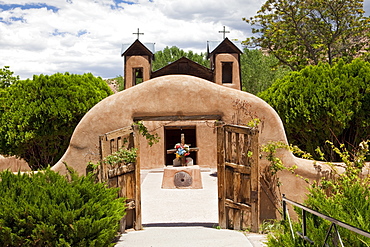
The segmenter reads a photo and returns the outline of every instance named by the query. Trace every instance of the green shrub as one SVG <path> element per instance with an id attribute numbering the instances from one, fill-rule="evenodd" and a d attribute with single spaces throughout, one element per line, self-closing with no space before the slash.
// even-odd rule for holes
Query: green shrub
<path id="1" fill-rule="evenodd" d="M 125 205 L 122 197 L 117 200 L 117 190 L 108 188 L 103 184 L 94 182 L 92 175 L 80 177 L 72 172 L 69 181 L 63 176 L 48 169 L 43 172 L 28 174 L 16 174 L 6 171 L 0 173 L 0 246 L 113 246 L 112 241 L 117 234 L 120 219 L 124 216 Z"/>
<path id="2" fill-rule="evenodd" d="M 339 157 L 333 151 L 330 146 L 326 144 L 326 140 L 330 140 L 337 145 L 344 143 L 349 150 L 359 145 L 361 141 L 370 138 L 370 63 L 355 58 L 351 63 L 347 64 L 341 61 L 331 66 L 323 63 L 316 66 L 309 66 L 297 72 L 292 72 L 283 78 L 278 80 L 269 88 L 258 95 L 273 107 L 278 113 L 284 124 L 289 142 L 314 155 L 315 160 L 320 158 L 315 155 L 315 149 L 321 146 L 326 158 L 331 161 L 339 161 Z"/>
<path id="3" fill-rule="evenodd" d="M 358 150 L 352 154 L 347 151 L 343 145 L 339 148 L 333 147 L 333 144 L 329 143 L 334 151 L 340 156 L 344 163 L 345 172 L 340 174 L 332 164 L 332 173 L 330 177 L 324 178 L 318 183 L 313 183 L 304 204 L 308 207 L 313 209 L 321 213 L 366 231 L 370 232 L 370 174 L 365 172 L 361 174 L 365 164 L 365 159 L 369 152 L 369 141 L 361 143 Z M 312 246 L 322 246 L 331 223 L 307 212 L 307 235 L 315 244 Z M 303 240 L 296 236 L 294 240 L 287 222 L 280 222 L 279 226 L 275 230 L 269 237 L 268 246 L 304 246 Z M 338 230 L 342 239 L 344 246 L 370 246 L 370 239 L 338 226 Z M 301 222 L 293 223 L 293 232 L 302 232 Z M 301 211 L 297 209 L 298 215 L 301 215 Z"/>

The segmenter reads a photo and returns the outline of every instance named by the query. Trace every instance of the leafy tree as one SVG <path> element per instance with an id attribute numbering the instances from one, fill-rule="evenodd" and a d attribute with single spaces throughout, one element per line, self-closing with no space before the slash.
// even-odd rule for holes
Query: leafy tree
<path id="1" fill-rule="evenodd" d="M 276 79 L 281 77 L 286 74 L 289 69 L 278 65 L 278 60 L 273 56 L 269 55 L 265 55 L 259 50 L 251 50 L 245 49 L 243 54 L 241 56 L 241 74 L 243 85 L 243 90 L 255 94 L 268 88 Z M 200 55 L 192 52 L 193 51 L 186 52 L 176 47 L 167 47 L 162 51 L 158 51 L 155 55 L 155 61 L 153 61 L 153 69 L 154 71 L 163 67 L 177 60 L 182 57 L 186 57 L 204 66 L 209 68 L 210 64 L 206 57 L 202 52 Z"/>
<path id="2" fill-rule="evenodd" d="M 12 84 L 13 84 L 19 80 L 19 76 L 13 76 L 14 72 L 10 71 L 9 68 L 11 67 L 7 66 L 4 66 L 4 68 L 0 69 L 0 88 L 4 88 L 9 86 Z"/>
<path id="3" fill-rule="evenodd" d="M 281 63 L 287 65 L 293 70 L 299 70 L 310 64 L 317 64 L 321 61 L 332 63 L 336 58 L 345 58 L 349 60 L 358 54 L 368 43 L 370 26 L 370 17 L 364 17 L 363 0 L 312 0 L 308 1 L 292 0 L 267 0 L 263 5 L 256 16 L 249 19 L 243 18 L 247 23 L 257 27 L 251 30 L 257 36 L 247 39 L 245 42 L 249 45 L 258 46 L 263 48 L 278 58 Z"/>
<path id="4" fill-rule="evenodd" d="M 124 90 L 124 80 L 123 76 L 119 75 L 115 78 L 114 78 L 117 82 L 118 87 L 118 91 L 120 91 Z"/>
<path id="5" fill-rule="evenodd" d="M 323 147 L 327 160 L 334 161 L 337 157 L 330 147 L 326 144 L 326 139 L 336 144 L 345 144 L 351 151 L 351 147 L 357 146 L 361 141 L 370 138 L 370 63 L 359 59 L 356 59 L 348 65 L 341 61 L 331 66 L 328 64 L 320 64 L 316 66 L 309 66 L 298 72 L 293 72 L 283 78 L 278 80 L 269 88 L 258 95 L 269 103 L 278 113 L 284 123 L 289 141 L 297 145 L 302 149 L 314 155 L 317 146 Z"/>
<path id="6" fill-rule="evenodd" d="M 253 94 L 257 94 L 265 90 L 272 85 L 275 80 L 282 77 L 287 74 L 291 70 L 287 67 L 280 66 L 278 65 L 279 61 L 275 57 L 271 55 L 265 54 L 260 50 L 256 49 L 251 50 L 249 49 L 244 49 L 244 53 L 241 56 L 240 62 L 241 64 L 241 68 L 242 90 L 249 92 Z"/>
<path id="7" fill-rule="evenodd" d="M 155 59 L 152 64 L 152 68 L 154 72 L 155 71 L 181 58 L 181 57 L 185 57 L 204 66 L 209 68 L 210 65 L 208 60 L 206 59 L 206 55 L 202 53 L 201 54 L 193 53 L 192 51 L 186 52 L 182 50 L 177 47 L 174 46 L 170 48 L 166 46 L 163 51 L 159 51 L 155 53 Z"/>
<path id="8" fill-rule="evenodd" d="M 90 74 L 78 75 L 66 73 L 64 74 L 58 73 L 50 76 L 44 75 L 34 76 L 32 80 L 19 81 L 11 85 L 4 90 L 0 92 L 0 153 L 7 155 L 15 155 L 26 160 L 32 169 L 42 168 L 59 160 L 68 146 L 70 138 L 76 126 L 80 120 L 89 109 L 97 103 L 112 93 L 108 86 L 101 78 L 97 78 Z"/>

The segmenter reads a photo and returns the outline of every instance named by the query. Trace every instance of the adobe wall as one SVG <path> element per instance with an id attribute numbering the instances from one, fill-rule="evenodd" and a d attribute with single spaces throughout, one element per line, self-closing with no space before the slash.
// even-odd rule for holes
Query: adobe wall
<path id="1" fill-rule="evenodd" d="M 18 172 L 19 171 L 23 172 L 27 171 L 31 171 L 30 167 L 28 166 L 27 162 L 22 159 L 18 159 L 15 157 L 5 157 L 1 155 L 0 156 L 0 171 L 7 170 L 14 172 Z"/>
<path id="2" fill-rule="evenodd" d="M 108 132 L 133 124 L 133 117 L 154 116 L 162 116 L 213 115 L 221 115 L 224 123 L 248 123 L 252 118 L 258 118 L 262 120 L 259 126 L 260 133 L 259 138 L 260 146 L 270 141 L 281 141 L 287 144 L 287 140 L 282 122 L 277 113 L 263 100 L 251 94 L 242 91 L 229 88 L 195 77 L 184 75 L 169 75 L 155 78 L 108 97 L 97 104 L 84 116 L 76 128 L 71 138 L 70 144 L 65 154 L 52 169 L 63 173 L 67 172 L 63 163 L 64 162 L 81 174 L 85 174 L 88 161 L 95 163 L 99 162 L 99 136 Z M 282 183 L 281 193 L 286 193 L 292 200 L 301 201 L 307 192 L 305 183 L 299 178 L 287 172 L 282 172 L 278 174 Z M 297 171 L 299 175 L 313 179 L 321 177 L 320 173 L 315 169 L 312 162 L 296 158 L 287 150 L 281 150 L 276 154 L 287 166 L 298 165 Z M 261 220 L 278 217 L 276 209 L 279 205 L 273 205 L 267 194 L 260 188 L 260 204 Z M 263 157 L 260 161 L 260 172 L 264 171 L 269 162 Z M 150 155 L 154 155 L 156 149 L 146 149 Z M 145 159 L 142 153 L 143 159 L 140 164 L 146 163 Z"/>

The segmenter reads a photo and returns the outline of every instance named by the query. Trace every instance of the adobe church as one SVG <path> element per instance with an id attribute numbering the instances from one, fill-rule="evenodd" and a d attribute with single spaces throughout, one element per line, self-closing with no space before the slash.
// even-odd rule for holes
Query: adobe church
<path id="1" fill-rule="evenodd" d="M 128 89 L 148 80 L 168 75 L 188 75 L 203 79 L 225 87 L 234 89 L 241 90 L 240 55 L 243 51 L 227 38 L 225 38 L 222 42 L 209 53 L 210 69 L 184 57 L 181 58 L 156 71 L 152 71 L 152 62 L 155 58 L 151 46 L 147 47 L 137 39 L 133 44 L 121 52 L 124 59 L 124 73 L 125 89 Z M 217 163 L 216 156 L 216 142 L 215 121 L 220 121 L 223 117 L 218 114 L 208 114 L 203 116 L 199 116 L 193 120 L 181 121 L 181 111 L 176 117 L 164 119 L 159 116 L 145 116 L 143 117 L 135 116 L 134 121 L 142 120 L 148 130 L 158 134 L 160 138 L 159 143 L 152 146 L 145 145 L 144 138 L 142 141 L 144 145 L 141 155 L 141 168 L 146 169 L 161 168 L 165 165 L 172 165 L 175 157 L 173 153 L 167 153 L 167 150 L 173 149 L 176 143 L 180 143 L 181 134 L 184 134 L 186 144 L 189 144 L 191 148 L 199 148 L 196 152 L 190 152 L 190 156 L 195 164 L 201 167 L 211 167 L 215 168 Z M 178 98 L 175 104 L 182 104 L 186 106 L 193 98 Z M 189 89 L 180 87 L 176 90 L 183 91 L 188 91 Z M 171 91 L 166 97 L 173 97 Z M 206 50 L 210 50 L 209 44 Z M 152 97 L 148 95 L 144 97 Z"/>
<path id="2" fill-rule="evenodd" d="M 151 70 L 152 62 L 155 58 L 152 50 L 137 40 L 121 52 L 124 59 L 125 90 L 105 98 L 86 113 L 77 126 L 71 138 L 69 146 L 62 158 L 51 169 L 63 173 L 67 173 L 66 164 L 81 174 L 86 174 L 87 163 L 96 163 L 122 146 L 123 139 L 121 134 L 129 130 L 130 138 L 133 134 L 139 152 L 135 165 L 126 166 L 119 170 L 109 171 L 113 185 L 136 192 L 123 192 L 121 196 L 127 196 L 133 204 L 135 229 L 141 229 L 140 200 L 140 169 L 161 169 L 172 164 L 176 156 L 171 150 L 178 143 L 182 142 L 190 146 L 190 156 L 193 164 L 203 168 L 217 168 L 219 193 L 219 223 L 222 228 L 244 229 L 247 225 L 254 231 L 258 231 L 258 224 L 264 220 L 278 218 L 281 193 L 287 194 L 291 200 L 301 202 L 305 198 L 307 183 L 295 175 L 312 180 L 320 179 L 329 168 L 315 164 L 315 162 L 298 158 L 286 149 L 279 150 L 276 155 L 287 167 L 296 166 L 295 174 L 285 171 L 279 172 L 280 190 L 276 189 L 276 182 L 269 172 L 270 163 L 264 154 L 260 153 L 260 147 L 271 142 L 282 142 L 288 144 L 283 124 L 275 110 L 264 101 L 256 96 L 241 90 L 240 61 L 241 50 L 232 42 L 226 38 L 214 48 L 208 47 L 209 51 L 210 69 L 184 58 L 178 60 L 156 71 Z M 150 147 L 146 139 L 130 127 L 136 121 L 142 121 L 151 134 L 158 134 L 160 141 Z M 260 120 L 256 131 L 246 130 L 246 125 L 255 119 Z M 119 173 L 127 173 L 129 177 L 122 179 L 112 178 Z M 240 133 L 233 133 L 235 125 L 244 130 Z M 237 148 L 233 148 L 237 142 L 242 143 Z M 248 140 L 246 133 L 253 137 Z M 245 147 L 253 148 L 248 151 Z M 121 186 L 120 181 L 126 184 Z"/>

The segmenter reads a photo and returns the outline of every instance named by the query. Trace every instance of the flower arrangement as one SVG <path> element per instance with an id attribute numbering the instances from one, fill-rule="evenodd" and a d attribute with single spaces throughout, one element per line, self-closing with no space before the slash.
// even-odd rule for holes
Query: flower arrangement
<path id="1" fill-rule="evenodd" d="M 189 149 L 189 145 L 186 144 L 182 145 L 181 143 L 177 143 L 174 148 L 178 150 L 175 152 L 176 156 L 176 158 L 181 158 L 189 155 L 190 153 Z"/>

